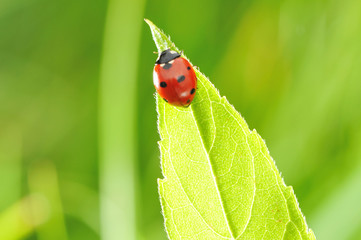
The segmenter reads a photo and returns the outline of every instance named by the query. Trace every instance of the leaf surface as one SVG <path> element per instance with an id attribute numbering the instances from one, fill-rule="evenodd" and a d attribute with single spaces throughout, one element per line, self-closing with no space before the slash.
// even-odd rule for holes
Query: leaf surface
<path id="1" fill-rule="evenodd" d="M 161 138 L 160 145 L 164 179 L 159 180 L 159 190 L 167 233 L 170 239 L 301 239 L 315 239 L 313 232 L 308 229 L 305 219 L 300 210 L 292 188 L 285 185 L 264 142 L 255 130 L 250 131 L 245 121 L 225 97 L 221 97 L 216 89 L 204 75 L 195 69 L 198 81 L 198 88 L 192 104 L 187 108 L 174 107 L 157 96 L 158 127 Z M 169 48 L 173 50 L 179 51 L 166 35 L 150 21 L 146 20 L 151 29 L 154 40 L 159 52 Z"/>

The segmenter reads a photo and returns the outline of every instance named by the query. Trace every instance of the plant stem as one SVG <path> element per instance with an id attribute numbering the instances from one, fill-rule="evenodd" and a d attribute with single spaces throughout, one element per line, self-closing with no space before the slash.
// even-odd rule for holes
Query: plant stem
<path id="1" fill-rule="evenodd" d="M 125 239 L 130 240 L 136 239 L 135 189 L 136 135 L 136 79 L 139 44 L 144 2 L 143 0 L 125 1 L 110 0 L 106 20 L 100 82 L 99 140 L 100 156 L 100 201 L 101 223 L 101 240 Z"/>

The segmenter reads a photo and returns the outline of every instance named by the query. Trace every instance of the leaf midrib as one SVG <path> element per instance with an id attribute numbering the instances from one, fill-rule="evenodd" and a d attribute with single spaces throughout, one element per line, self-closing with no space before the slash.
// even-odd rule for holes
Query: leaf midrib
<path id="1" fill-rule="evenodd" d="M 252 202 L 249 212 L 249 216 L 247 222 L 244 227 L 244 228 L 240 234 L 236 237 L 236 240 L 238 239 L 244 234 L 245 230 L 246 230 L 251 218 L 252 218 L 252 213 L 255 199 L 256 191 L 256 185 L 255 180 L 256 176 L 255 171 L 254 156 L 250 148 L 248 140 L 248 137 L 251 133 L 252 132 L 248 130 L 248 135 L 242 125 L 238 120 L 233 114 L 233 113 L 228 110 L 226 106 L 225 107 L 223 103 L 222 104 L 230 115 L 235 120 L 242 130 L 245 136 L 245 140 L 247 144 L 247 146 L 252 157 L 253 173 L 253 183 L 254 189 L 253 193 Z"/>
<path id="2" fill-rule="evenodd" d="M 210 157 L 210 153 L 212 150 L 215 140 L 216 137 L 213 138 L 211 146 L 208 153 L 205 147 L 204 142 L 205 141 L 200 131 L 199 132 L 200 126 L 199 128 L 200 125 L 197 120 L 193 113 L 193 107 L 191 111 L 191 113 L 193 117 L 195 123 L 197 127 L 197 132 L 201 141 L 202 147 L 204 151 L 207 158 L 209 167 L 211 171 L 213 180 L 219 199 L 222 210 L 223 215 L 229 232 L 231 236 L 230 240 L 231 239 L 235 239 L 234 234 L 230 226 L 228 217 L 224 207 L 223 199 L 220 193 L 214 170 L 213 169 L 212 163 Z M 210 109 L 215 132 L 215 137 L 216 135 L 217 129 L 215 125 L 215 122 L 213 113 L 213 109 L 208 90 L 204 85 L 201 80 L 199 82 L 202 84 L 207 94 L 208 100 L 210 103 Z"/>
<path id="3" fill-rule="evenodd" d="M 209 229 L 217 235 L 223 238 L 229 239 L 229 238 L 224 236 L 219 233 L 214 229 L 210 226 L 198 210 L 190 199 L 184 188 L 182 183 L 174 167 L 171 157 L 169 153 L 169 157 L 171 164 L 172 168 L 175 174 L 183 192 L 187 198 L 189 202 L 193 208 L 197 213 L 205 224 L 206 224 Z M 166 122 L 164 122 L 164 124 L 169 140 L 169 148 L 170 150 L 170 140 L 171 138 L 169 134 Z M 165 105 L 163 105 L 164 110 L 163 108 L 164 119 L 166 119 L 165 117 L 165 113 L 164 108 L 165 110 Z M 180 237 L 181 236 L 178 231 L 177 229 L 177 231 Z M 192 114 L 193 116 L 193 112 L 191 110 Z M 167 152 L 171 153 L 169 151 Z"/>

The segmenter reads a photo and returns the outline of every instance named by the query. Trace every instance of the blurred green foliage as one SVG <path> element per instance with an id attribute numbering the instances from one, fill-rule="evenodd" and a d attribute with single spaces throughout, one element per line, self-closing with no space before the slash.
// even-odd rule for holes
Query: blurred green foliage
<path id="1" fill-rule="evenodd" d="M 0 233 L 6 231 L 7 239 L 108 239 L 102 232 L 107 221 L 102 209 L 103 183 L 107 181 L 107 169 L 122 172 L 131 171 L 133 175 L 131 196 L 135 190 L 136 239 L 166 239 L 158 196 L 156 179 L 161 177 L 154 93 L 152 82 L 152 69 L 156 56 L 152 52 L 156 50 L 149 30 L 142 18 L 110 24 L 109 15 L 145 16 L 171 35 L 172 39 L 228 99 L 245 118 L 251 128 L 255 128 L 266 141 L 270 151 L 287 184 L 293 186 L 303 212 L 318 239 L 361 239 L 361 209 L 357 204 L 361 196 L 360 184 L 361 166 L 361 2 L 356 0 L 292 1 L 222 1 L 218 0 L 182 1 L 150 1 L 141 3 L 137 1 L 89 1 L 1 0 L 0 6 Z M 102 91 L 104 68 L 114 68 L 122 63 L 122 70 L 113 75 L 114 81 L 131 82 L 135 90 L 131 98 L 121 102 L 108 102 L 110 110 L 130 108 L 134 119 L 130 129 L 132 158 L 118 160 L 126 163 L 121 170 L 116 162 L 105 162 L 100 153 L 104 126 L 99 119 L 111 118 L 112 114 L 104 114 L 100 103 L 107 92 Z M 112 54 L 131 61 L 107 62 L 104 53 L 112 39 L 111 33 L 105 40 L 104 32 L 113 30 L 118 28 L 133 29 L 120 37 L 119 48 L 114 44 L 109 45 Z M 116 132 L 127 128 L 128 116 L 124 115 L 124 122 L 120 120 Z M 111 93 L 125 94 L 128 90 L 121 87 L 112 89 Z M 131 8 L 112 8 L 117 4 L 133 4 Z M 130 239 L 126 236 L 114 235 L 112 239 Z M 138 41 L 130 46 L 125 44 L 136 37 Z M 129 195 L 120 189 L 126 199 Z M 130 80 L 123 76 L 133 76 Z"/>

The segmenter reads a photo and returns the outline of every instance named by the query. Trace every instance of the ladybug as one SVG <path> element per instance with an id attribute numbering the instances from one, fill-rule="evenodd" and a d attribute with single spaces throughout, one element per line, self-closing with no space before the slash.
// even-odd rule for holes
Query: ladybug
<path id="1" fill-rule="evenodd" d="M 175 106 L 179 106 L 188 107 L 194 98 L 197 86 L 197 78 L 194 70 L 192 66 L 189 61 L 182 57 L 180 53 L 169 49 L 167 49 L 160 54 L 156 62 L 153 73 L 153 82 L 156 89 L 158 93 L 164 100 L 170 104 Z"/>

